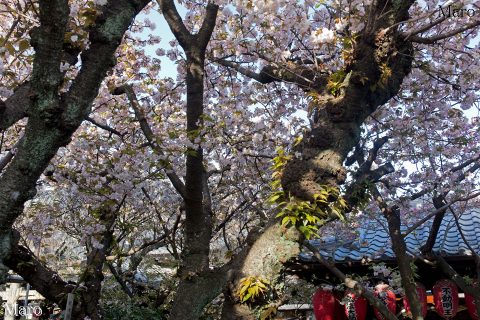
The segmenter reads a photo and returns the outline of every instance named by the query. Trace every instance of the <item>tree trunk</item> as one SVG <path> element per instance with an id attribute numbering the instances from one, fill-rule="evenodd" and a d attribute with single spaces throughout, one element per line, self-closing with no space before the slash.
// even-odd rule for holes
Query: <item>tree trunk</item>
<path id="1" fill-rule="evenodd" d="M 408 298 L 412 314 L 412 319 L 417 320 L 423 320 L 422 312 L 419 298 L 417 293 L 415 280 L 411 266 L 411 260 L 407 253 L 407 249 L 405 241 L 401 233 L 401 226 L 400 213 L 398 207 L 388 208 L 384 211 L 384 215 L 388 222 L 389 232 L 392 244 L 393 250 L 395 254 L 401 278 L 402 285 L 405 290 L 406 297 Z"/>
<path id="2" fill-rule="evenodd" d="M 99 235 L 101 247 L 99 248 L 92 247 L 87 254 L 87 259 L 86 268 L 81 278 L 80 282 L 83 282 L 87 290 L 80 295 L 82 304 L 85 312 L 92 320 L 98 320 L 102 319 L 102 311 L 99 303 L 101 295 L 102 283 L 104 279 L 103 270 L 107 255 L 111 252 L 111 248 L 113 237 L 113 226 L 115 222 L 117 212 L 113 210 L 107 205 L 106 208 L 103 208 L 99 219 L 101 224 L 105 226 L 105 230 Z"/>
<path id="3" fill-rule="evenodd" d="M 121 0 L 110 2 L 90 32 L 90 48 L 82 53 L 82 67 L 76 78 L 72 82 L 69 91 L 61 96 L 59 91 L 63 78 L 60 68 L 63 51 L 64 35 L 69 15 L 68 1 L 64 0 L 48 1 L 39 1 L 40 25 L 32 31 L 31 42 L 35 50 L 31 84 L 32 91 L 27 93 L 28 98 L 33 100 L 24 136 L 15 156 L 0 178 L 0 272 L 3 268 L 3 260 L 7 258 L 11 249 L 11 232 L 13 223 L 23 211 L 24 203 L 36 194 L 36 182 L 60 147 L 67 145 L 72 135 L 89 113 L 93 101 L 97 95 L 99 87 L 107 72 L 114 64 L 114 54 L 132 20 L 147 4 L 150 0 L 137 0 L 133 1 Z M 18 101 L 25 101 L 17 96 Z"/>
<path id="4" fill-rule="evenodd" d="M 215 297 L 217 283 L 210 281 L 209 263 L 210 245 L 212 230 L 212 221 L 211 212 L 205 208 L 203 189 L 204 182 L 203 151 L 201 145 L 201 129 L 203 110 L 205 52 L 215 25 L 218 10 L 218 6 L 212 3 L 208 3 L 204 20 L 200 29 L 197 34 L 191 34 L 185 26 L 172 0 L 161 0 L 160 4 L 162 12 L 170 27 L 186 54 L 187 58 L 186 65 L 187 105 L 187 134 L 190 141 L 196 146 L 187 148 L 185 187 L 185 248 L 182 254 L 182 263 L 178 272 L 180 280 L 171 311 L 170 318 L 178 320 L 198 319 L 203 311 L 203 307 Z M 193 296 L 195 300 L 189 298 Z"/>
<path id="5" fill-rule="evenodd" d="M 283 271 L 283 264 L 289 260 L 298 256 L 300 252 L 300 247 L 299 240 L 301 236 L 299 232 L 293 228 L 286 229 L 280 225 L 276 219 L 271 219 L 269 223 L 264 230 L 246 251 L 245 259 L 234 269 L 232 269 L 231 280 L 225 293 L 225 300 L 222 312 L 222 319 L 226 320 L 229 319 L 253 319 L 252 311 L 245 305 L 240 303 L 237 293 L 240 280 L 244 277 L 251 276 L 256 276 L 269 281 L 270 283 L 275 284 Z"/>
<path id="6" fill-rule="evenodd" d="M 368 116 L 398 93 L 403 80 L 411 70 L 413 48 L 411 43 L 404 41 L 398 29 L 389 27 L 408 18 L 408 10 L 413 1 L 404 1 L 398 6 L 393 1 L 375 1 L 375 7 L 371 8 L 373 20 L 367 21 L 365 29 L 361 32 L 354 51 L 352 61 L 344 70 L 346 75 L 338 95 L 333 95 L 324 87 L 308 89 L 316 98 L 316 115 L 311 130 L 304 137 L 302 141 L 292 152 L 300 152 L 301 157 L 296 157 L 289 161 L 284 169 L 281 181 L 284 191 L 300 199 L 310 201 L 323 189 L 323 185 L 338 186 L 345 182 L 346 174 L 343 163 L 349 151 L 358 143 L 360 135 L 360 127 Z M 301 235 L 286 237 L 283 228 L 274 224 L 276 219 L 272 217 L 272 222 L 265 235 L 260 237 L 258 241 L 264 249 L 257 253 L 257 246 L 253 246 L 240 272 L 235 278 L 231 287 L 235 288 L 240 278 L 249 275 L 257 275 L 267 279 L 275 279 L 281 271 L 282 259 L 292 258 L 298 251 L 298 244 L 293 247 L 293 243 L 301 241 Z M 391 70 L 390 76 L 384 77 L 381 70 L 382 64 Z M 223 311 L 240 310 L 243 314 L 244 306 L 228 307 Z M 237 301 L 234 291 L 230 290 L 229 294 L 231 301 Z M 248 319 L 248 316 L 239 315 L 239 319 Z M 290 245 L 284 245 L 287 238 Z M 224 318 L 228 319 L 229 315 L 223 314 Z"/>
<path id="7" fill-rule="evenodd" d="M 203 182 L 204 178 L 203 153 L 201 145 L 195 149 L 191 148 L 187 149 L 185 192 L 185 248 L 182 254 L 182 264 L 179 271 L 180 281 L 172 309 L 171 319 L 192 319 L 200 316 L 203 308 L 192 310 L 186 306 L 192 303 L 187 297 L 195 290 L 199 290 L 202 285 L 211 286 L 207 277 L 198 277 L 197 275 L 207 270 L 209 266 L 210 243 L 212 231 L 212 218 L 203 205 Z M 200 137 L 199 126 L 203 112 L 203 100 L 204 58 L 200 53 L 187 51 L 187 129 L 191 142 L 196 143 Z M 201 300 L 206 302 L 200 304 L 205 305 L 211 297 L 207 292 L 203 292 Z"/>

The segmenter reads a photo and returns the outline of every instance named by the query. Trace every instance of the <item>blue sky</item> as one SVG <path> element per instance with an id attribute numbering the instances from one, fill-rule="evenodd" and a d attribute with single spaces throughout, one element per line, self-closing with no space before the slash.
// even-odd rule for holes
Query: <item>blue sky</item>
<path id="1" fill-rule="evenodd" d="M 162 48 L 166 50 L 171 49 L 169 42 L 174 39 L 174 37 L 167 23 L 162 14 L 155 10 L 153 10 L 147 15 L 143 14 L 139 15 L 138 20 L 143 20 L 148 17 L 149 20 L 155 23 L 156 26 L 155 30 L 145 29 L 142 34 L 142 38 L 147 38 L 148 35 L 151 34 L 161 37 L 161 41 L 159 45 L 145 47 L 146 54 L 150 55 L 156 58 L 161 59 L 161 75 L 168 77 L 176 78 L 177 70 L 175 63 L 170 60 L 166 56 L 160 57 L 155 54 L 155 50 L 160 46 Z M 177 9 L 182 17 L 184 17 L 187 11 L 185 8 L 177 4 Z"/>

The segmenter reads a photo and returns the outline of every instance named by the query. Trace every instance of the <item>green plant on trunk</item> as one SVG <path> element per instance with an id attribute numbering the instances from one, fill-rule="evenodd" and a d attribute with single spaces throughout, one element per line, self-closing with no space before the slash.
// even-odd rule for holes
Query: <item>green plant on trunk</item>
<path id="1" fill-rule="evenodd" d="M 291 159 L 291 155 L 287 155 L 283 149 L 278 149 L 278 156 L 273 159 L 272 189 L 274 190 L 271 194 L 268 200 L 269 203 L 276 206 L 280 210 L 276 217 L 281 219 L 281 224 L 286 227 L 295 226 L 308 240 L 316 235 L 319 228 L 329 217 L 336 216 L 341 220 L 345 220 L 344 214 L 348 206 L 345 200 L 340 194 L 340 190 L 336 186 L 322 185 L 320 192 L 313 195 L 313 200 L 302 200 L 284 192 L 281 187 L 281 177 L 283 169 L 288 160 Z"/>
<path id="2" fill-rule="evenodd" d="M 269 289 L 270 282 L 267 280 L 260 277 L 254 276 L 249 276 L 241 279 L 239 285 L 237 292 L 239 298 L 241 303 L 253 303 L 257 299 L 265 296 Z"/>

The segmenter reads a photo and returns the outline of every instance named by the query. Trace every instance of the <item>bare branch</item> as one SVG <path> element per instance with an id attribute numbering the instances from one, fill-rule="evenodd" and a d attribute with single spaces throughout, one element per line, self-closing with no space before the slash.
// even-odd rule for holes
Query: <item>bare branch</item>
<path id="1" fill-rule="evenodd" d="M 223 59 L 217 59 L 212 61 L 226 67 L 231 68 L 243 75 L 264 84 L 266 84 L 279 81 L 296 84 L 305 90 L 309 90 L 313 88 L 319 89 L 325 87 L 327 80 L 327 74 L 317 71 L 312 67 L 304 66 L 297 64 L 293 67 L 288 67 L 272 63 L 262 68 L 262 70 L 258 73 L 246 68 L 235 62 Z"/>
<path id="2" fill-rule="evenodd" d="M 145 242 L 139 246 L 131 249 L 126 252 L 119 253 L 115 255 L 111 255 L 106 257 L 106 260 L 109 261 L 115 260 L 121 257 L 126 257 L 134 255 L 140 252 L 145 250 L 150 251 L 162 246 L 165 244 L 164 240 L 168 237 L 169 233 L 166 233 L 159 237 L 150 241 Z"/>
<path id="3" fill-rule="evenodd" d="M 100 128 L 118 136 L 121 138 L 123 138 L 123 134 L 115 129 L 105 124 L 101 124 L 96 121 L 92 118 L 87 116 L 85 120 Z"/>
<path id="4" fill-rule="evenodd" d="M 222 59 L 218 59 L 218 60 L 213 61 L 225 67 L 231 68 L 235 70 L 241 74 L 247 77 L 257 81 L 260 83 L 265 84 L 270 83 L 275 81 L 279 81 L 282 79 L 276 79 L 269 75 L 264 72 L 257 73 L 247 68 L 243 67 L 239 64 L 238 63 Z"/>
<path id="5" fill-rule="evenodd" d="M 467 173 L 472 173 L 479 169 L 480 169 L 480 156 L 478 156 L 471 159 L 469 159 L 451 169 L 450 172 L 456 172 L 463 169 L 469 165 L 473 163 L 475 163 L 474 165 L 467 170 Z M 414 194 L 409 197 L 410 200 L 414 200 L 418 199 L 432 191 L 431 187 L 420 191 Z M 461 173 L 455 180 L 455 183 L 458 183 L 462 181 L 467 177 L 466 173 Z"/>
<path id="6" fill-rule="evenodd" d="M 17 88 L 11 96 L 4 101 L 0 101 L 0 130 L 5 130 L 18 121 L 27 116 L 28 111 L 32 102 L 30 98 L 31 90 L 30 82 L 26 82 Z"/>
<path id="7" fill-rule="evenodd" d="M 427 44 L 433 44 L 438 41 L 448 38 L 465 31 L 476 27 L 480 25 L 480 20 L 470 23 L 465 25 L 460 28 L 451 31 L 444 34 L 441 34 L 427 38 L 415 36 L 410 37 L 410 41 L 418 43 Z"/>
<path id="8" fill-rule="evenodd" d="M 133 294 L 131 289 L 127 286 L 126 282 L 123 280 L 121 276 L 117 271 L 113 265 L 109 262 L 106 263 L 110 271 L 114 277 L 115 279 L 120 285 L 123 291 L 131 298 L 133 298 Z"/>
<path id="9" fill-rule="evenodd" d="M 347 188 L 345 193 L 347 202 L 352 208 L 358 204 L 365 196 L 368 190 L 366 183 L 368 184 L 377 182 L 384 176 L 393 172 L 394 172 L 394 168 L 392 164 L 388 162 L 373 170 L 371 170 L 373 162 L 376 160 L 378 153 L 382 146 L 389 140 L 389 136 L 385 136 L 378 139 L 374 142 L 373 148 L 369 152 L 369 154 L 366 160 L 363 159 L 363 153 L 361 153 L 361 146 L 357 146 L 353 156 L 360 166 L 354 175 L 352 183 Z M 353 158 L 348 160 L 353 164 Z"/>
<path id="10" fill-rule="evenodd" d="M 412 232 L 422 225 L 431 218 L 440 213 L 444 210 L 448 208 L 452 205 L 457 202 L 463 201 L 467 201 L 476 197 L 480 196 L 480 192 L 478 192 L 466 197 L 460 198 L 458 198 L 442 206 L 426 216 L 410 227 L 403 235 L 405 237 Z"/>
<path id="11" fill-rule="evenodd" d="M 238 210 L 246 204 L 248 203 L 248 200 L 245 199 L 235 208 L 228 214 L 222 222 L 218 224 L 214 230 L 214 234 L 215 233 L 221 230 L 236 213 Z"/>
<path id="12" fill-rule="evenodd" d="M 478 261 L 479 258 L 478 253 L 475 251 L 466 238 L 459 222 L 459 219 L 452 208 L 453 207 L 449 207 L 449 209 L 451 212 L 455 221 L 457 228 L 462 239 L 468 248 L 473 254 Z"/>
<path id="13" fill-rule="evenodd" d="M 416 30 L 413 30 L 403 34 L 403 35 L 406 41 L 407 40 L 411 37 L 429 30 L 430 29 L 444 21 L 446 18 L 446 16 L 443 16 L 443 17 L 432 22 Z"/>

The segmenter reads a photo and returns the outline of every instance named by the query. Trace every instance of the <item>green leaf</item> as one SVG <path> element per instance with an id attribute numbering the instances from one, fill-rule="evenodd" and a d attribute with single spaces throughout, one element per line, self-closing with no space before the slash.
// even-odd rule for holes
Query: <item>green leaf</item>
<path id="1" fill-rule="evenodd" d="M 246 302 L 251 296 L 251 295 L 252 294 L 248 293 L 243 297 L 242 302 Z"/>
<path id="2" fill-rule="evenodd" d="M 285 225 L 283 226 L 287 225 L 290 219 L 290 216 L 286 216 L 282 219 L 281 224 L 281 225 Z"/>
<path id="3" fill-rule="evenodd" d="M 30 46 L 30 44 L 28 40 L 27 39 L 23 39 L 17 44 L 19 45 L 19 49 L 20 51 L 24 51 L 28 49 Z"/>
<path id="4" fill-rule="evenodd" d="M 8 51 L 10 55 L 14 55 L 16 51 L 13 45 L 9 42 L 8 42 L 6 43 L 5 43 L 4 47 L 5 45 L 5 47 Z"/>

